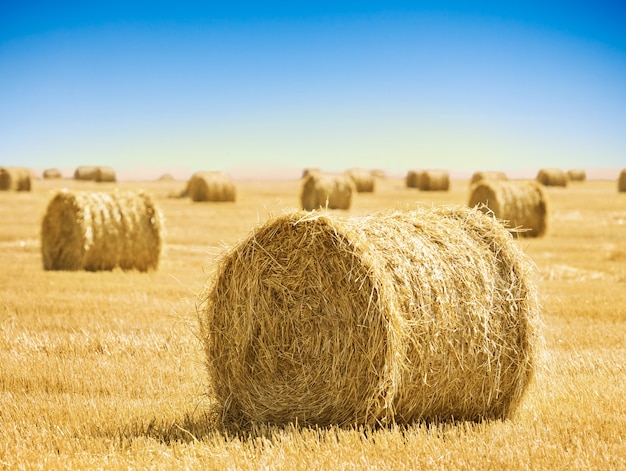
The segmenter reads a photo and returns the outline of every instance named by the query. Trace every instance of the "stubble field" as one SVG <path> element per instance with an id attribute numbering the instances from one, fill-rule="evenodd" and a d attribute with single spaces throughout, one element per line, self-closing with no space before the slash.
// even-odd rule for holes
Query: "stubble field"
<path id="1" fill-rule="evenodd" d="M 202 346 L 197 336 L 196 302 L 204 286 L 210 284 L 215 261 L 227 246 L 231 246 L 268 218 L 299 206 L 300 181 L 237 181 L 237 203 L 193 203 L 190 199 L 168 197 L 184 188 L 185 182 L 124 182 L 99 184 L 69 180 L 36 181 L 32 192 L 0 192 L 0 430 L 0 469 L 545 469 L 626 469 L 626 193 L 618 193 L 615 180 L 572 183 L 566 188 L 548 188 L 548 229 L 546 237 L 516 241 L 533 260 L 542 306 L 547 358 L 514 419 L 479 423 L 417 424 L 379 429 L 303 428 L 262 426 L 236 435 L 221 429 L 209 398 Z M 61 187 L 98 191 L 142 188 L 151 194 L 165 217 L 164 247 L 157 272 L 83 272 L 43 271 L 40 244 L 40 225 L 50 198 Z M 450 192 L 423 192 L 405 187 L 402 179 L 379 179 L 374 194 L 358 193 L 350 210 L 335 213 L 360 215 L 380 210 L 414 208 L 419 205 L 468 204 L 468 181 L 452 181 Z"/>

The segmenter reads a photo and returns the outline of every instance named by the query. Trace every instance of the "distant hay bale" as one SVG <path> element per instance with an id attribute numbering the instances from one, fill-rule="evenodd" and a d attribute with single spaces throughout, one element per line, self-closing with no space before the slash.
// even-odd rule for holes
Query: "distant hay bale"
<path id="1" fill-rule="evenodd" d="M 320 169 L 318 168 L 305 168 L 302 173 L 302 174 L 301 178 L 304 179 L 309 176 L 309 175 L 322 173 Z"/>
<path id="2" fill-rule="evenodd" d="M 533 375 L 539 323 L 537 297 L 530 273 L 531 264 L 515 243 L 510 233 L 494 218 L 471 208 L 441 208 L 342 218 L 328 213 L 293 212 L 270 220 L 220 259 L 216 274 L 199 299 L 200 337 L 204 343 L 211 388 L 227 422 L 254 423 L 338 425 L 406 423 L 422 420 L 472 420 L 508 418 L 516 410 Z"/>
<path id="3" fill-rule="evenodd" d="M 535 179 L 545 186 L 562 187 L 566 187 L 568 184 L 568 177 L 566 173 L 560 169 L 553 168 L 549 169 L 540 169 Z"/>
<path id="4" fill-rule="evenodd" d="M 448 191 L 450 184 L 449 174 L 447 171 L 439 170 L 429 170 L 422 172 L 420 179 L 420 184 L 419 189 L 423 191 Z"/>
<path id="5" fill-rule="evenodd" d="M 618 191 L 621 192 L 626 192 L 626 169 L 623 169 L 620 174 L 619 178 L 618 179 Z"/>
<path id="6" fill-rule="evenodd" d="M 110 167 L 94 166 L 80 166 L 75 169 L 74 175 L 74 179 L 79 180 L 87 181 L 104 182 L 116 182 L 116 174 L 114 169 Z"/>
<path id="7" fill-rule="evenodd" d="M 49 168 L 51 169 L 46 169 L 44 170 L 42 175 L 44 179 L 59 179 L 63 178 L 61 173 L 58 169 L 54 168 Z"/>
<path id="8" fill-rule="evenodd" d="M 375 178 L 371 171 L 366 170 L 362 169 L 351 169 L 346 172 L 347 176 L 352 179 L 355 186 L 355 188 L 358 193 L 365 192 L 374 192 L 375 188 Z"/>
<path id="9" fill-rule="evenodd" d="M 65 189 L 57 193 L 49 202 L 41 227 L 41 246 L 44 270 L 76 270 L 97 271 L 115 269 L 147 271 L 157 268 L 162 244 L 162 216 L 149 195 L 143 192 L 76 192 Z"/>
<path id="10" fill-rule="evenodd" d="M 381 169 L 374 169 L 370 171 L 371 175 L 377 178 L 383 179 L 387 177 L 387 176 L 385 171 Z"/>
<path id="11" fill-rule="evenodd" d="M 321 208 L 336 209 L 349 209 L 351 205 L 353 195 L 356 191 L 355 185 L 351 178 L 346 175 L 342 175 L 314 173 L 303 180 L 300 199 L 302 208 L 305 210 L 310 211 Z"/>
<path id="12" fill-rule="evenodd" d="M 423 171 L 413 170 L 409 170 L 405 178 L 405 183 L 408 188 L 418 188 L 420 187 L 421 177 L 423 173 Z"/>
<path id="13" fill-rule="evenodd" d="M 236 199 L 236 186 L 229 175 L 220 171 L 201 171 L 192 175 L 184 192 L 188 194 L 194 202 L 234 202 Z"/>
<path id="14" fill-rule="evenodd" d="M 170 174 L 168 173 L 164 173 L 166 174 L 163 174 L 156 180 L 161 181 L 174 181 L 174 177 Z"/>
<path id="15" fill-rule="evenodd" d="M 484 212 L 491 211 L 495 217 L 507 222 L 508 227 L 518 229 L 516 233 L 524 237 L 538 237 L 544 235 L 547 229 L 547 198 L 542 185 L 535 180 L 512 180 L 508 181 L 492 180 L 483 180 L 473 186 L 469 200 L 469 207 L 477 207 Z"/>
<path id="16" fill-rule="evenodd" d="M 473 174 L 471 178 L 470 183 L 472 185 L 480 181 L 485 180 L 508 180 L 508 178 L 504 172 L 498 171 L 478 171 Z"/>
<path id="17" fill-rule="evenodd" d="M 30 169 L 19 167 L 0 167 L 0 190 L 7 191 L 31 191 L 32 185 L 32 175 Z"/>
<path id="18" fill-rule="evenodd" d="M 567 171 L 567 176 L 570 182 L 584 182 L 586 179 L 586 173 L 584 169 L 571 169 Z"/>
<path id="19" fill-rule="evenodd" d="M 110 167 L 98 167 L 96 178 L 96 182 L 116 182 L 116 174 L 114 169 Z"/>

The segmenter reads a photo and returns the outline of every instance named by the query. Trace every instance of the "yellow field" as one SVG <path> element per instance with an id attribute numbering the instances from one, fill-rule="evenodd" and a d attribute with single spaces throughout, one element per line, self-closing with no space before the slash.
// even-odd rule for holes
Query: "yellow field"
<path id="1" fill-rule="evenodd" d="M 63 180 L 36 181 L 32 193 L 0 192 L 0 431 L 0 468 L 23 469 L 622 469 L 626 467 L 626 193 L 618 193 L 616 181 L 589 181 L 547 191 L 549 199 L 548 234 L 542 238 L 517 241 L 536 263 L 536 275 L 543 306 L 548 360 L 514 418 L 504 422 L 425 424 L 377 430 L 261 427 L 235 437 L 220 431 L 211 412 L 211 398 L 204 394 L 208 384 L 195 316 L 196 297 L 210 278 L 216 256 L 270 216 L 299 205 L 300 181 L 239 182 L 237 203 L 196 203 L 167 196 L 183 189 L 185 182 L 126 182 L 101 184 Z M 45 272 L 42 267 L 39 232 L 41 221 L 54 190 L 63 186 L 92 190 L 142 188 L 151 193 L 165 216 L 165 243 L 158 271 L 145 274 L 134 272 Z M 449 193 L 428 193 L 406 188 L 400 179 L 378 180 L 376 193 L 357 195 L 349 214 L 363 214 L 382 209 L 414 208 L 417 204 L 467 204 L 469 193 L 467 181 L 453 181 Z"/>

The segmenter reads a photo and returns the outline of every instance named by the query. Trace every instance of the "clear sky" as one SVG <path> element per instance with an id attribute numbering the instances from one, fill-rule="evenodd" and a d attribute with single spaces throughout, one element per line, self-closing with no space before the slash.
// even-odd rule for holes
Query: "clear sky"
<path id="1" fill-rule="evenodd" d="M 400 175 L 413 168 L 444 168 L 457 171 L 551 167 L 626 168 L 626 1 L 436 1 L 215 2 L 158 1 L 56 2 L 0 0 L 0 165 L 20 165 L 35 168 L 74 168 L 79 165 L 110 165 L 120 172 L 222 170 L 238 175 L 264 175 L 274 172 L 300 172 L 304 166 L 339 171 L 352 167 L 381 168 Z"/>

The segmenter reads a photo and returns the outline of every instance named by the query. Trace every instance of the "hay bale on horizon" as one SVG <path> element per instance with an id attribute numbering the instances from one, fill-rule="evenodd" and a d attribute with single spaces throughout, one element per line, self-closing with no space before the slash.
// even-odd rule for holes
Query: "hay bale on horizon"
<path id="1" fill-rule="evenodd" d="M 42 174 L 43 179 L 59 179 L 63 178 L 61 173 L 58 169 L 54 168 L 48 168 L 50 169 L 45 169 Z"/>
<path id="2" fill-rule="evenodd" d="M 304 179 L 309 176 L 313 174 L 317 174 L 322 173 L 320 169 L 318 168 L 305 168 L 302 173 L 301 179 Z"/>
<path id="3" fill-rule="evenodd" d="M 74 179 L 84 181 L 107 182 L 116 182 L 116 174 L 114 168 L 103 166 L 80 166 L 75 169 L 74 175 Z"/>
<path id="4" fill-rule="evenodd" d="M 567 171 L 567 176 L 570 182 L 584 182 L 586 179 L 586 173 L 584 169 L 571 169 Z"/>
<path id="5" fill-rule="evenodd" d="M 408 188 L 418 188 L 420 187 L 421 177 L 423 173 L 423 171 L 419 170 L 409 170 L 405 178 L 405 183 Z"/>
<path id="6" fill-rule="evenodd" d="M 426 170 L 421 174 L 419 181 L 419 189 L 422 191 L 448 191 L 450 184 L 449 172 L 442 170 Z"/>
<path id="7" fill-rule="evenodd" d="M 353 195 L 356 191 L 354 183 L 350 177 L 346 175 L 336 174 L 330 174 L 314 173 L 303 179 L 300 199 L 302 208 L 307 211 L 310 211 L 322 208 L 335 209 L 342 209 L 346 210 L 350 208 Z"/>
<path id="8" fill-rule="evenodd" d="M 508 418 L 515 412 L 533 375 L 538 336 L 538 304 L 529 260 L 517 246 L 510 233 L 495 219 L 471 208 L 438 208 L 341 218 L 325 212 L 293 212 L 269 220 L 221 258 L 214 278 L 199 299 L 198 315 L 212 391 L 227 422 L 320 425 L 371 425 L 432 420 L 472 420 Z"/>
<path id="9" fill-rule="evenodd" d="M 0 190 L 5 191 L 31 191 L 32 187 L 32 175 L 30 169 L 22 167 L 0 167 Z"/>
<path id="10" fill-rule="evenodd" d="M 162 244 L 162 216 L 149 195 L 143 192 L 81 192 L 64 189 L 58 192 L 50 201 L 43 219 L 41 229 L 41 247 L 44 270 L 83 270 L 90 271 L 111 270 L 115 268 L 144 271 L 157 270 Z"/>
<path id="11" fill-rule="evenodd" d="M 623 169 L 620 174 L 618 180 L 618 192 L 626 192 L 626 169 Z"/>
<path id="12" fill-rule="evenodd" d="M 100 166 L 102 167 L 98 167 L 96 179 L 97 182 L 116 182 L 116 174 L 114 169 L 110 167 L 104 167 Z"/>
<path id="13" fill-rule="evenodd" d="M 346 171 L 346 175 L 351 178 L 355 186 L 355 188 L 358 193 L 367 192 L 374 192 L 375 188 L 375 178 L 371 171 L 366 170 L 362 169 L 351 169 Z"/>
<path id="14" fill-rule="evenodd" d="M 504 180 L 508 180 L 507 176 L 504 172 L 500 171 L 476 171 L 472 176 L 470 182 L 470 186 L 484 180 L 498 180 L 502 181 Z"/>
<path id="15" fill-rule="evenodd" d="M 473 186 L 470 195 L 468 207 L 475 207 L 484 212 L 492 211 L 495 217 L 506 223 L 509 228 L 514 229 L 516 233 L 523 237 L 540 237 L 546 233 L 548 213 L 547 208 L 547 198 L 542 185 L 534 180 L 511 180 L 507 181 L 493 180 L 483 180 Z"/>
<path id="16" fill-rule="evenodd" d="M 551 168 L 547 169 L 540 169 L 535 179 L 545 186 L 562 187 L 566 187 L 568 184 L 568 176 L 563 170 L 555 168 Z"/>
<path id="17" fill-rule="evenodd" d="M 236 187 L 232 179 L 227 173 L 219 171 L 203 171 L 194 173 L 190 179 L 186 188 L 183 194 L 188 194 L 194 202 L 234 202 L 236 199 Z"/>

